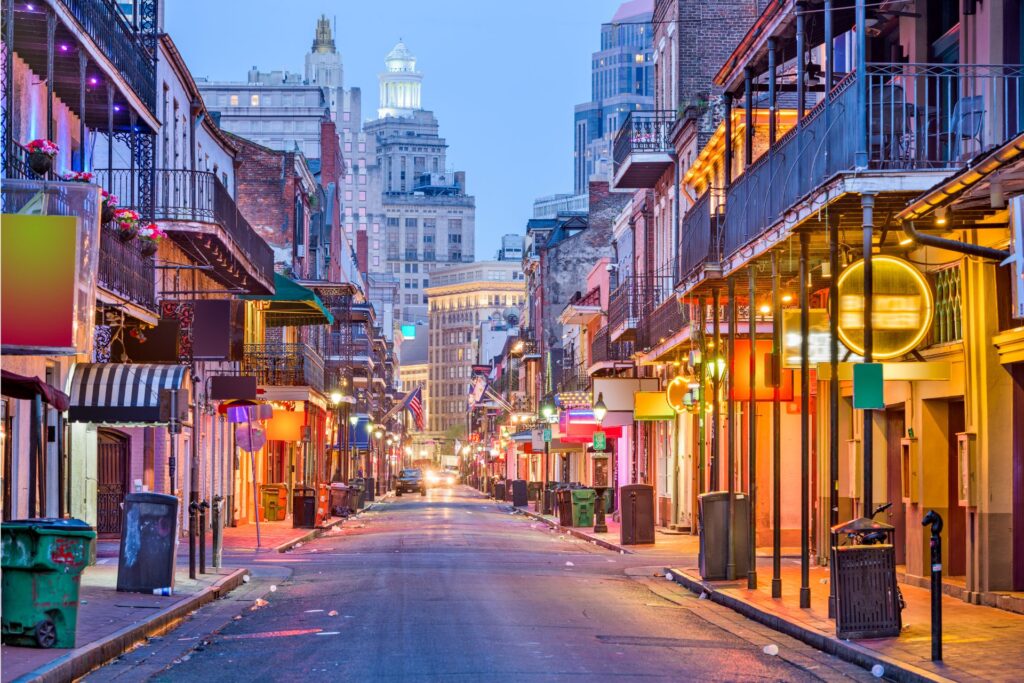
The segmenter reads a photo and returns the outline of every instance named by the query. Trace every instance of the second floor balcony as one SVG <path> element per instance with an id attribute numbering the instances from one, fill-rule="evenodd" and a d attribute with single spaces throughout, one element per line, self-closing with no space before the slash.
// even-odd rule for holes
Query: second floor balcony
<path id="1" fill-rule="evenodd" d="M 118 237 L 118 231 L 111 227 L 103 226 L 100 232 L 100 244 L 97 282 L 100 288 L 155 315 L 157 310 L 155 268 L 153 258 L 142 254 L 142 246 L 140 240 L 124 241 Z"/>
<path id="2" fill-rule="evenodd" d="M 325 384 L 324 361 L 314 348 L 304 343 L 245 344 L 242 366 L 242 374 L 255 375 L 259 385 L 269 386 L 290 387 L 306 386 L 320 392 L 324 391 Z"/>
<path id="3" fill-rule="evenodd" d="M 613 186 L 620 189 L 653 188 L 658 180 L 672 165 L 674 149 L 670 137 L 670 132 L 676 121 L 676 113 L 672 111 L 634 111 L 629 114 L 616 134 L 613 146 L 613 161 L 614 165 Z"/>
<path id="4" fill-rule="evenodd" d="M 202 263 L 210 263 L 213 267 L 208 273 L 226 286 L 244 289 L 253 294 L 268 294 L 273 288 L 273 250 L 242 215 L 229 191 L 212 172 L 181 169 L 155 169 L 150 179 L 147 174 L 135 169 L 96 170 L 97 181 L 118 198 L 120 206 L 136 209 L 144 218 L 151 218 L 159 222 L 163 230 L 185 251 Z"/>
<path id="5" fill-rule="evenodd" d="M 602 327 L 593 335 L 590 346 L 590 360 L 588 370 L 590 374 L 603 369 L 610 369 L 617 365 L 630 364 L 632 357 L 634 345 L 630 342 L 611 342 L 609 327 Z"/>

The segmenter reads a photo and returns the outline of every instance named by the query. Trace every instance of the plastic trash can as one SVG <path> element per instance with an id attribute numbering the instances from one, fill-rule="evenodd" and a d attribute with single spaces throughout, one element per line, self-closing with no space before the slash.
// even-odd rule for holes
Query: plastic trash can
<path id="1" fill-rule="evenodd" d="M 555 490 L 555 497 L 557 505 L 557 512 L 560 526 L 572 526 L 572 509 L 571 490 L 567 487 L 562 487 Z"/>
<path id="2" fill-rule="evenodd" d="M 316 524 L 316 492 L 314 488 L 306 486 L 298 486 L 293 489 L 292 504 L 293 502 L 293 528 L 315 528 Z"/>
<path id="3" fill-rule="evenodd" d="M 514 507 L 523 507 L 528 504 L 527 487 L 527 482 L 524 480 L 512 480 L 510 485 L 511 493 L 511 500 Z"/>
<path id="4" fill-rule="evenodd" d="M 535 501 L 539 500 L 542 483 L 538 481 L 531 481 L 527 483 L 527 496 L 529 501 Z"/>
<path id="5" fill-rule="evenodd" d="M 285 486 L 278 484 L 267 484 L 262 486 L 261 493 L 263 513 L 263 517 L 265 521 L 282 521 L 286 518 L 287 512 L 287 490 Z"/>
<path id="6" fill-rule="evenodd" d="M 500 501 L 505 499 L 506 495 L 506 485 L 504 481 L 499 480 L 494 483 L 493 491 L 494 491 L 493 495 L 494 499 Z"/>
<path id="7" fill-rule="evenodd" d="M 365 497 L 365 482 L 361 477 L 350 480 L 349 485 L 351 490 L 350 495 L 350 505 L 353 511 L 358 511 L 365 507 L 366 498 Z"/>
<path id="8" fill-rule="evenodd" d="M 330 485 L 330 512 L 335 516 L 344 517 L 349 515 L 351 510 L 350 505 L 350 487 L 343 483 L 337 482 Z"/>
<path id="9" fill-rule="evenodd" d="M 173 592 L 176 548 L 176 534 L 179 500 L 172 495 L 149 492 L 128 493 L 124 502 L 124 523 L 120 543 L 117 579 L 117 591 L 151 593 L 156 590 Z"/>
<path id="10" fill-rule="evenodd" d="M 574 527 L 589 527 L 594 525 L 594 520 L 596 497 L 596 492 L 592 489 L 580 488 L 570 490 L 571 503 L 572 507 L 572 523 Z"/>
<path id="11" fill-rule="evenodd" d="M 725 491 L 716 491 L 702 494 L 698 498 L 699 549 L 698 564 L 702 578 L 709 580 L 726 580 L 728 576 L 728 545 L 727 541 L 728 499 L 729 493 Z M 732 537 L 734 561 L 733 579 L 747 575 L 749 565 L 749 499 L 744 493 L 734 492 L 733 529 Z"/>
<path id="12" fill-rule="evenodd" d="M 74 648 L 75 644 L 81 573 L 87 564 L 91 545 L 96 536 L 95 531 L 85 522 L 75 519 L 29 519 L 2 523 L 2 639 L 4 643 L 42 647 Z"/>

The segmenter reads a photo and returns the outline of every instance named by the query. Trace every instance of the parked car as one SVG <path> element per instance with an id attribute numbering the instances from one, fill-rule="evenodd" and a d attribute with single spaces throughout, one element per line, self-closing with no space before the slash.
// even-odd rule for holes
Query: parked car
<path id="1" fill-rule="evenodd" d="M 427 474 L 427 483 L 432 487 L 450 487 L 455 486 L 458 482 L 458 476 L 454 471 L 446 469 L 444 470 L 430 470 Z"/>
<path id="2" fill-rule="evenodd" d="M 425 496 L 427 489 L 426 482 L 420 469 L 403 469 L 399 475 L 396 486 L 396 496 L 400 496 L 404 493 L 420 492 L 420 494 Z"/>

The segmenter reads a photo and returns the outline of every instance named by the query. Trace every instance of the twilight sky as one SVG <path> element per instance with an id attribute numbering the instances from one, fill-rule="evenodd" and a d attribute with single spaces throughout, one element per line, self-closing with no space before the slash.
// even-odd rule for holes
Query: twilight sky
<path id="1" fill-rule="evenodd" d="M 363 88 L 364 118 L 375 114 L 378 76 L 386 54 L 401 37 L 418 59 L 418 69 L 424 73 L 423 107 L 435 112 L 449 147 L 449 167 L 467 172 L 467 190 L 477 198 L 476 259 L 493 258 L 501 233 L 523 233 L 536 196 L 572 191 L 572 121 L 574 105 L 590 98 L 590 53 L 599 48 L 600 23 L 609 21 L 622 0 L 392 0 L 372 2 L 368 0 L 228 0 L 171 0 L 165 4 L 165 25 L 195 76 L 244 82 L 249 67 L 303 72 L 304 57 L 313 40 L 316 20 L 322 12 L 337 21 L 335 40 L 344 62 L 345 86 Z"/>

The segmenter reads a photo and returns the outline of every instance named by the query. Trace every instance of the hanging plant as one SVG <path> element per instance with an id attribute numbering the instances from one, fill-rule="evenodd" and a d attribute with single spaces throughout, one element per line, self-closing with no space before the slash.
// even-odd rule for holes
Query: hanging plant
<path id="1" fill-rule="evenodd" d="M 101 223 L 104 224 L 110 223 L 114 218 L 118 203 L 118 196 L 110 193 L 105 190 L 101 190 Z"/>
<path id="2" fill-rule="evenodd" d="M 114 211 L 113 219 L 117 228 L 119 238 L 123 241 L 127 242 L 136 237 L 139 231 L 139 223 L 140 217 L 138 213 L 131 209 L 121 208 Z"/>
<path id="3" fill-rule="evenodd" d="M 59 147 L 53 142 L 47 139 L 37 139 L 29 142 L 25 147 L 29 154 L 29 166 L 37 175 L 44 175 L 50 172 L 52 168 L 54 159 L 59 151 Z"/>
<path id="4" fill-rule="evenodd" d="M 60 175 L 62 181 L 70 182 L 91 183 L 94 177 L 91 172 L 81 171 L 71 171 Z"/>
<path id="5" fill-rule="evenodd" d="M 138 229 L 138 236 L 141 242 L 141 251 L 144 256 L 152 256 L 156 254 L 160 241 L 166 238 L 166 234 L 160 229 L 156 223 L 151 223 Z"/>

